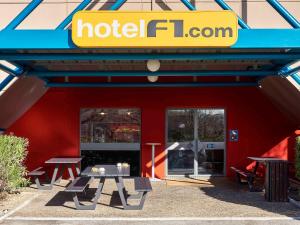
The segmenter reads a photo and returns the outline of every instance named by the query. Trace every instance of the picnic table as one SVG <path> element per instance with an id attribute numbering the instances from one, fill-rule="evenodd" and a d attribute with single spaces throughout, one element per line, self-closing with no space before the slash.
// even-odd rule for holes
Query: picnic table
<path id="1" fill-rule="evenodd" d="M 73 198 L 75 205 L 77 209 L 86 210 L 95 210 L 97 202 L 101 195 L 105 180 L 109 178 L 114 179 L 117 185 L 118 193 L 120 197 L 122 205 L 125 210 L 140 209 L 142 208 L 146 197 L 147 192 L 151 191 L 152 189 L 149 178 L 134 178 L 135 184 L 135 190 L 139 193 L 135 195 L 129 196 L 128 195 L 124 184 L 123 177 L 130 177 L 130 166 L 104 165 L 87 166 L 81 173 L 81 177 L 79 177 L 73 182 L 69 185 L 65 191 L 73 193 Z M 91 205 L 84 205 L 79 202 L 78 198 L 77 193 L 83 192 L 89 186 L 89 182 L 95 179 L 99 179 L 99 183 L 94 196 L 93 197 Z M 136 205 L 129 205 L 126 200 L 131 199 L 137 199 L 141 198 L 140 204 Z"/>
<path id="2" fill-rule="evenodd" d="M 248 159 L 255 161 L 254 173 L 255 175 L 260 164 L 263 164 L 265 167 L 265 180 L 264 184 L 265 188 L 265 199 L 269 201 L 288 201 L 288 162 L 289 161 L 274 157 L 248 157 Z"/>
<path id="3" fill-rule="evenodd" d="M 52 176 L 52 177 L 49 184 L 41 184 L 39 178 L 42 176 L 46 176 L 47 180 L 49 179 L 47 174 L 45 170 L 44 171 L 42 166 L 28 173 L 28 175 L 34 177 L 38 189 L 43 190 L 51 190 L 56 182 L 60 182 L 61 179 L 65 168 L 67 169 L 71 179 L 73 181 L 75 178 L 73 171 L 73 167 L 74 165 L 77 175 L 77 177 L 80 173 L 79 164 L 83 158 L 79 157 L 55 157 L 45 161 L 45 164 L 54 164 L 55 166 Z M 60 172 L 58 180 L 57 178 L 56 180 L 58 172 Z"/>
<path id="4" fill-rule="evenodd" d="M 80 175 L 79 163 L 81 162 L 82 158 L 80 157 L 74 157 L 70 158 L 66 157 L 55 157 L 45 161 L 45 164 L 54 164 L 55 166 L 51 181 L 50 186 L 53 186 L 55 182 L 60 181 L 64 171 L 66 167 L 72 181 L 75 179 L 72 167 L 74 166 L 78 177 L 79 173 Z M 61 167 L 60 172 L 59 178 L 60 179 L 56 180 L 57 174 L 59 170 L 59 167 Z"/>

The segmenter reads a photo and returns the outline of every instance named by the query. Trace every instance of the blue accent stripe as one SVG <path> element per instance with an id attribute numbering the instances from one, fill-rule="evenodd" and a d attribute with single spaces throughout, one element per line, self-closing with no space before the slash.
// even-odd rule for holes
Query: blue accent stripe
<path id="1" fill-rule="evenodd" d="M 21 66 L 14 64 L 16 63 L 12 63 L 15 67 L 16 65 L 16 70 L 12 70 L 11 68 L 7 67 L 4 65 L 0 63 L 0 70 L 1 70 L 7 73 L 12 75 L 17 76 L 21 75 L 24 71 L 24 70 Z"/>
<path id="2" fill-rule="evenodd" d="M 50 87 L 238 87 L 253 86 L 257 86 L 257 82 L 233 82 L 219 83 L 215 82 L 205 83 L 200 82 L 188 83 L 149 83 L 151 82 L 145 83 L 70 83 L 67 82 L 63 83 L 48 83 L 47 86 Z"/>
<path id="3" fill-rule="evenodd" d="M 117 10 L 128 0 L 117 0 L 110 8 L 109 10 Z"/>
<path id="4" fill-rule="evenodd" d="M 229 10 L 233 11 L 232 9 L 225 1 L 221 0 L 215 0 L 215 1 L 221 8 L 225 10 Z M 250 27 L 246 24 L 244 20 L 238 16 L 238 24 L 239 24 L 241 28 L 246 29 L 250 29 Z"/>
<path id="5" fill-rule="evenodd" d="M 0 91 L 4 89 L 14 78 L 16 76 L 10 75 L 8 75 L 0 84 Z"/>
<path id="6" fill-rule="evenodd" d="M 41 0 L 33 0 L 10 22 L 5 28 L 7 30 L 14 30 L 29 14 L 43 1 Z"/>
<path id="7" fill-rule="evenodd" d="M 294 73 L 296 74 L 292 74 L 291 76 L 298 84 L 299 86 L 300 84 L 300 74 L 298 73 Z"/>
<path id="8" fill-rule="evenodd" d="M 285 9 L 277 0 L 267 0 L 267 1 L 281 16 L 294 28 L 300 28 L 300 24 L 298 20 Z"/>
<path id="9" fill-rule="evenodd" d="M 299 61 L 297 61 L 295 62 L 293 62 L 286 65 L 279 70 L 278 74 L 283 76 L 287 76 L 292 74 L 298 71 L 299 69 L 300 71 L 300 66 L 297 66 L 293 68 L 293 64 L 297 62 Z"/>
<path id="10" fill-rule="evenodd" d="M 40 54 L 34 53 L 30 54 L 14 53 L 8 53 L 6 54 L 0 54 L 0 59 L 13 61 L 20 60 L 28 61 L 35 60 L 41 61 L 54 60 L 54 61 L 59 60 L 143 60 L 184 60 L 296 60 L 300 59 L 300 53 L 193 53 L 189 54 L 165 53 L 158 54 L 132 53 L 84 53 L 48 53 Z"/>
<path id="11" fill-rule="evenodd" d="M 57 30 L 61 30 L 65 28 L 71 21 L 73 17 L 73 16 L 77 11 L 82 10 L 92 1 L 90 0 L 85 0 L 79 4 L 65 19 L 65 20 L 62 21 L 56 29 Z"/>
<path id="12" fill-rule="evenodd" d="M 26 76 L 49 77 L 66 77 L 64 76 L 71 77 L 109 77 L 107 76 L 116 77 L 135 77 L 156 76 L 197 76 L 201 77 L 210 76 L 249 76 L 253 77 L 260 76 L 258 77 L 270 76 L 274 76 L 278 75 L 277 71 L 273 71 L 269 70 L 270 71 L 261 70 L 263 71 L 161 71 L 157 72 L 139 71 L 32 71 L 27 73 Z"/>
<path id="13" fill-rule="evenodd" d="M 196 10 L 196 7 L 194 5 L 193 6 L 189 0 L 181 0 L 181 1 L 188 9 L 192 11 Z"/>
<path id="14" fill-rule="evenodd" d="M 7 129 L 2 128 L 0 128 L 0 132 L 3 132 Z"/>
<path id="15" fill-rule="evenodd" d="M 0 50 L 9 50 L 32 49 L 30 50 L 39 49 L 47 50 L 54 49 L 56 50 L 61 49 L 78 49 L 73 43 L 71 39 L 71 30 L 14 30 L 12 31 L 0 31 Z M 300 49 L 300 29 L 239 29 L 238 40 L 231 48 L 234 49 L 291 49 L 295 48 Z M 22 41 L 20 41 L 20 37 L 22 37 Z"/>

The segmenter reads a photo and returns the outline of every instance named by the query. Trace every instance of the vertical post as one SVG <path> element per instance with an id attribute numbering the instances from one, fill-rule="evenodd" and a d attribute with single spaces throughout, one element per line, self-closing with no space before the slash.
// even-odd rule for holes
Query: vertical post
<path id="1" fill-rule="evenodd" d="M 155 145 L 152 145 L 152 178 L 154 181 L 155 177 Z"/>
<path id="2" fill-rule="evenodd" d="M 151 159 L 152 163 L 151 161 L 151 179 L 152 181 L 156 181 L 160 179 L 155 178 L 155 146 L 160 145 L 162 144 L 160 143 L 146 143 L 146 145 L 151 146 L 151 157 L 152 155 Z"/>

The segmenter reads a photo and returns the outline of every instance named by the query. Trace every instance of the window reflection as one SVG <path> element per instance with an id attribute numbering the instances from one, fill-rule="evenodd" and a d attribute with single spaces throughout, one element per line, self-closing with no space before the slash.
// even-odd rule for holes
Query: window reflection
<path id="1" fill-rule="evenodd" d="M 80 119 L 81 117 L 81 143 L 138 143 L 140 140 L 140 114 L 139 110 L 135 109 L 82 109 Z"/>
<path id="2" fill-rule="evenodd" d="M 224 110 L 216 110 L 212 109 L 210 110 L 198 110 L 198 137 L 200 141 L 204 141 L 217 142 L 223 141 L 225 140 L 224 121 Z"/>

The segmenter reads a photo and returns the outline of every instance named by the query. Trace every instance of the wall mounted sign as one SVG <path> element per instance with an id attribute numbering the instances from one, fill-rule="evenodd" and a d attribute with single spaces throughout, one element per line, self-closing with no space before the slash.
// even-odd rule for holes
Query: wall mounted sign
<path id="1" fill-rule="evenodd" d="M 83 11 L 79 11 L 73 16 L 72 23 L 72 39 L 75 44 L 80 47 L 97 47 L 101 48 L 124 47 L 141 47 L 145 48 L 150 47 L 228 47 L 232 45 L 237 41 L 238 33 L 238 22 L 236 14 L 231 11 L 221 10 L 223 11 L 204 11 L 182 12 L 141 12 Z"/>
<path id="2" fill-rule="evenodd" d="M 230 130 L 229 133 L 229 137 L 231 142 L 237 142 L 239 139 L 239 131 L 237 130 Z"/>

